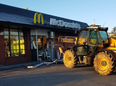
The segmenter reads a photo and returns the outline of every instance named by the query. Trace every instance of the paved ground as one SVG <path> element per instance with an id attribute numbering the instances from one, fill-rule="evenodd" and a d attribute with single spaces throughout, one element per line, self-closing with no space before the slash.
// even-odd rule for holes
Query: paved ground
<path id="1" fill-rule="evenodd" d="M 79 67 L 72 69 L 65 68 L 63 64 L 53 64 L 49 66 L 45 65 L 42 66 L 34 69 L 30 69 L 22 68 L 6 70 L 0 71 L 0 86 L 116 86 L 116 71 L 111 75 L 106 76 L 102 76 L 98 74 L 95 72 L 93 67 Z"/>

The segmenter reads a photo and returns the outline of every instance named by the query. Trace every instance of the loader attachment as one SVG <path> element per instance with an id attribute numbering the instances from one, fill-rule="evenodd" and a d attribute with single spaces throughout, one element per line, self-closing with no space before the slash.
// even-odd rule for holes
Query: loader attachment
<path id="1" fill-rule="evenodd" d="M 58 42 L 69 43 L 75 43 L 76 46 L 77 42 L 77 37 L 73 36 L 59 36 L 58 38 Z"/>
<path id="2" fill-rule="evenodd" d="M 65 50 L 64 46 L 63 46 L 59 47 L 60 54 L 61 52 L 63 54 Z"/>

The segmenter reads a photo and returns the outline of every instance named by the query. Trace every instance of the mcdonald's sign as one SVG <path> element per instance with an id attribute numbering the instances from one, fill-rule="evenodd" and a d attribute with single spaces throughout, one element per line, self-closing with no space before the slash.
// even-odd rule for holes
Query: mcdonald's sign
<path id="1" fill-rule="evenodd" d="M 44 25 L 44 21 L 43 16 L 41 13 L 37 14 L 39 13 L 35 13 L 34 16 L 34 24 L 36 24 L 36 18 L 37 20 L 37 21 L 39 24 L 41 19 L 41 24 Z"/>

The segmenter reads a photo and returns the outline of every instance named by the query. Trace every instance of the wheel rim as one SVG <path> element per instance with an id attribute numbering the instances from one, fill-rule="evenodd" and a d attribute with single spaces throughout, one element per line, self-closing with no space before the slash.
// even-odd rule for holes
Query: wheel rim
<path id="1" fill-rule="evenodd" d="M 65 59 L 66 63 L 70 64 L 71 62 L 71 56 L 68 54 L 67 54 Z"/>
<path id="2" fill-rule="evenodd" d="M 102 57 L 100 57 L 99 59 L 98 57 L 97 64 L 97 65 L 100 70 L 106 70 L 108 66 L 108 63 L 106 59 Z"/>

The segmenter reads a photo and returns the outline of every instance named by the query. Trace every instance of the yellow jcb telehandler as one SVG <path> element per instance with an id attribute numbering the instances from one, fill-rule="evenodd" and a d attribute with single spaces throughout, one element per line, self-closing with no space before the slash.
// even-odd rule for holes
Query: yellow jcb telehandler
<path id="1" fill-rule="evenodd" d="M 68 68 L 74 68 L 78 64 L 83 63 L 87 65 L 94 65 L 95 70 L 101 75 L 106 75 L 110 74 L 115 70 L 116 54 L 116 40 L 112 38 L 108 38 L 108 34 L 107 32 L 108 28 L 107 27 L 91 26 L 89 27 L 88 27 L 84 29 L 80 29 L 80 31 L 78 33 L 77 40 L 75 42 L 75 46 L 74 46 L 71 48 L 66 49 L 62 46 L 63 47 L 59 47 L 60 52 L 63 54 L 63 59 L 64 65 Z M 58 41 L 61 41 L 62 37 L 60 37 L 59 36 Z"/>

